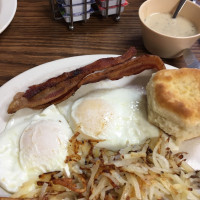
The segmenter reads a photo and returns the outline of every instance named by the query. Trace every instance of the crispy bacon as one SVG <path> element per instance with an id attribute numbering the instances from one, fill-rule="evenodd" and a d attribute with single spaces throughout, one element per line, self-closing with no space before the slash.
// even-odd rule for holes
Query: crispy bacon
<path id="1" fill-rule="evenodd" d="M 114 58 L 106 58 L 98 60 L 93 63 L 86 66 L 70 72 L 65 73 L 57 77 L 50 79 L 45 82 L 41 84 L 32 86 L 24 93 L 17 93 L 8 108 L 8 113 L 13 113 L 20 109 L 27 107 L 37 109 L 44 108 L 50 105 L 59 103 L 73 95 L 81 86 L 85 84 L 97 82 L 105 79 L 116 80 L 122 78 L 122 77 L 140 73 L 146 69 L 155 69 L 160 70 L 165 68 L 164 64 L 161 59 L 157 56 L 146 55 L 135 58 L 130 60 L 131 56 L 135 51 L 132 46 L 123 56 L 121 56 Z"/>
<path id="2" fill-rule="evenodd" d="M 90 64 L 75 70 L 61 74 L 60 76 L 54 77 L 40 84 L 31 86 L 29 88 L 24 94 L 24 92 L 20 92 L 15 95 L 8 109 L 8 113 L 12 113 L 16 112 L 16 111 L 26 107 L 35 108 L 40 108 L 42 104 L 44 104 L 53 100 L 59 96 L 61 90 L 65 88 L 67 84 L 67 90 L 69 91 L 81 80 L 86 76 L 96 71 L 100 71 L 113 66 L 124 62 L 130 59 L 134 56 L 136 55 L 136 50 L 134 47 L 130 47 L 127 52 L 125 52 L 122 56 L 116 57 L 103 58 L 96 61 Z M 46 94 L 46 99 L 45 97 Z"/>
<path id="3" fill-rule="evenodd" d="M 80 84 L 81 85 L 97 82 L 101 80 L 108 79 L 113 80 L 117 80 L 125 76 L 128 76 L 138 74 L 143 71 L 147 69 L 155 69 L 160 70 L 165 68 L 163 61 L 157 56 L 153 55 L 142 55 L 144 56 L 140 56 L 129 61 L 111 68 L 109 68 L 105 70 L 102 72 L 95 73 L 88 76 L 84 78 Z"/>
<path id="4" fill-rule="evenodd" d="M 37 85 L 30 86 L 23 96 L 28 99 L 29 99 L 37 94 L 43 90 L 54 86 L 63 81 L 71 79 L 80 75 L 80 79 L 83 75 L 83 77 L 96 71 L 104 70 L 105 69 L 124 62 L 130 59 L 134 56 L 136 55 L 136 51 L 135 47 L 130 47 L 127 52 L 125 52 L 122 56 L 116 57 L 112 57 L 100 59 L 88 65 L 74 70 L 69 72 L 65 72 L 62 74 L 56 77 L 54 77 L 48 80 L 47 81 Z"/>
<path id="5" fill-rule="evenodd" d="M 163 61 L 157 56 L 151 55 L 143 55 L 128 61 L 119 65 L 117 65 L 111 68 L 109 68 L 103 71 L 91 74 L 82 79 L 72 90 L 68 90 L 65 94 L 63 90 L 63 95 L 56 99 L 56 97 L 54 100 L 42 105 L 36 107 L 34 108 L 38 109 L 44 108 L 52 104 L 57 104 L 63 101 L 71 96 L 83 85 L 96 82 L 107 79 L 113 80 L 117 80 L 125 76 L 128 76 L 138 74 L 143 71 L 147 69 L 155 69 L 160 70 L 165 68 Z"/>

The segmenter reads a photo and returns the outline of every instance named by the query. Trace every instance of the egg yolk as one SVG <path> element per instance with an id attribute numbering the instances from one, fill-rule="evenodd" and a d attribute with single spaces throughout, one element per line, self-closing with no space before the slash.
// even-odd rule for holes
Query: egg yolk
<path id="1" fill-rule="evenodd" d="M 60 166 L 64 166 L 64 162 L 67 152 L 67 138 L 65 132 L 62 127 L 61 122 L 57 121 L 47 120 L 43 120 L 31 125 L 25 129 L 21 137 L 20 142 L 20 162 L 22 166 L 28 169 L 32 169 L 37 170 L 42 172 L 53 171 L 60 169 Z"/>
<path id="2" fill-rule="evenodd" d="M 83 101 L 81 102 L 76 109 L 74 118 L 79 122 L 77 129 L 84 129 L 84 132 L 87 132 L 89 135 L 96 136 L 100 135 L 106 127 L 113 117 L 113 113 L 111 105 L 107 103 L 103 100 L 99 99 L 89 99 L 85 101 Z"/>

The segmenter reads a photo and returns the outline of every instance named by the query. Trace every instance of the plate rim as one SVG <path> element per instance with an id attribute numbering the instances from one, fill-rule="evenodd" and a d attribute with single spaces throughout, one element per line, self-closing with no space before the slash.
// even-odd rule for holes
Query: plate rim
<path id="1" fill-rule="evenodd" d="M 0 26 L 0 34 L 9 26 L 15 15 L 17 8 L 17 0 L 13 0 L 15 1 L 11 0 L 13 1 L 12 4 L 13 5 L 12 9 L 13 9 L 8 20 L 4 25 L 3 23 L 2 29 Z M 8 2 L 8 0 L 1 0 L 2 5 L 3 4 L 7 4 L 5 3 Z M 1 12 L 0 14 L 1 16 Z"/>

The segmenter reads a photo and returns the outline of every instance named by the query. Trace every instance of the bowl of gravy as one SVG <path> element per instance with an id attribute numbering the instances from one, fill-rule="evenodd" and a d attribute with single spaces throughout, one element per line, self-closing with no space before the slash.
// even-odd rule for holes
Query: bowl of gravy
<path id="1" fill-rule="evenodd" d="M 187 1 L 175 19 L 171 18 L 180 0 L 146 0 L 140 7 L 139 12 L 139 16 L 141 23 L 143 40 L 145 48 L 150 52 L 159 56 L 163 58 L 175 58 L 181 56 L 184 49 L 190 48 L 200 37 L 200 6 L 190 1 Z"/>

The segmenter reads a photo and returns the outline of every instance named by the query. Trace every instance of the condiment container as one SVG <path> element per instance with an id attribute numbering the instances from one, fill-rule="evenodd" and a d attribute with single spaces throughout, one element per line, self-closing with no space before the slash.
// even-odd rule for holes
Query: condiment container
<path id="1" fill-rule="evenodd" d="M 83 1 L 79 0 L 73 0 L 73 5 L 70 5 L 70 1 L 62 0 L 57 0 L 58 5 L 62 15 L 66 22 L 69 23 L 72 21 L 74 22 L 79 21 L 85 20 L 85 16 L 88 20 L 90 17 L 90 13 L 94 12 L 93 11 L 92 7 L 91 9 L 91 4 L 95 2 L 95 0 L 86 1 L 88 2 L 86 4 L 81 2 Z M 72 8 L 72 12 L 73 20 L 71 20 L 71 10 Z M 86 10 L 87 14 L 85 15 L 85 7 L 86 5 Z"/>

